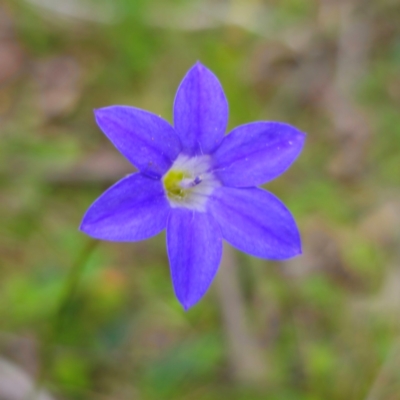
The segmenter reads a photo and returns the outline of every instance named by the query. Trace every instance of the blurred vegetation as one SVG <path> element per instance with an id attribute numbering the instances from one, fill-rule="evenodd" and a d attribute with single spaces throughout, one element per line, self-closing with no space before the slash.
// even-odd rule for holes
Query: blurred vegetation
<path id="1" fill-rule="evenodd" d="M 400 385 L 400 189 L 400 2 L 393 0 L 373 1 L 297 0 L 223 0 L 213 1 L 153 0 L 7 0 L 0 3 L 0 357 L 17 366 L 46 387 L 55 399 L 189 399 L 350 400 L 400 399 Z M 77 230 L 84 211 L 101 192 L 132 169 L 95 126 L 92 109 L 121 103 L 149 110 L 171 121 L 174 93 L 185 72 L 198 59 L 219 76 L 230 103 L 230 128 L 255 120 L 278 120 L 291 123 L 308 133 L 305 150 L 292 169 L 266 187 L 278 195 L 293 212 L 302 233 L 305 255 L 279 264 L 234 253 L 239 281 L 247 328 L 265 369 L 260 379 L 242 379 L 233 373 L 235 367 L 221 300 L 224 288 L 214 286 L 199 304 L 185 314 L 173 296 L 163 235 L 144 242 L 128 244 L 100 242 L 91 253 L 85 254 L 91 240 Z M 55 321 L 73 265 L 82 257 L 84 272 L 63 308 L 59 323 Z M 4 384 L 0 369 L 0 399 L 18 400 L 1 394 Z"/>

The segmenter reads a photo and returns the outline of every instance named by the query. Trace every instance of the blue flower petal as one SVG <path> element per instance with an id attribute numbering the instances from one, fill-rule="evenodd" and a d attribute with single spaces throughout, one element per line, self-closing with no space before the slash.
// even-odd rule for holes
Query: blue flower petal
<path id="1" fill-rule="evenodd" d="M 270 259 L 284 259 L 292 257 L 301 253 L 301 246 L 299 233 L 294 220 L 291 214 L 280 200 L 267 191 L 256 188 L 240 188 L 220 187 L 214 191 L 208 204 L 209 210 L 219 224 L 222 232 L 223 238 L 240 250 L 255 256 Z"/>
<path id="2" fill-rule="evenodd" d="M 93 237 L 99 239 L 117 241 L 136 241 L 146 239 L 157 234 L 166 227 L 170 209 L 169 204 L 165 197 L 164 191 L 161 181 L 148 178 L 138 172 L 119 181 L 100 196 L 91 206 L 88 210 L 83 219 L 80 229 L 84 232 Z"/>
<path id="3" fill-rule="evenodd" d="M 222 87 L 215 75 L 200 63 L 196 63 L 188 72 L 179 86 L 174 103 L 174 121 L 175 129 L 180 138 L 184 152 L 189 155 L 209 154 L 219 145 L 225 134 L 228 118 L 228 104 Z"/>
<path id="4" fill-rule="evenodd" d="M 220 229 L 212 217 L 206 214 L 181 208 L 174 208 L 171 212 L 167 227 L 167 244 L 170 263 L 172 281 L 177 298 L 184 308 L 186 310 L 198 302 L 205 293 L 210 285 L 217 271 L 221 259 L 222 251 L 222 241 Z"/>
<path id="5" fill-rule="evenodd" d="M 236 128 L 226 136 L 220 146 L 213 155 L 215 172 L 222 183 L 227 186 L 244 187 L 257 186 L 273 179 L 284 172 L 288 168 L 301 152 L 305 139 L 305 134 L 288 124 L 276 122 L 254 122 Z"/>
<path id="6" fill-rule="evenodd" d="M 111 106 L 95 110 L 96 121 L 101 129 L 120 152 L 145 175 L 159 178 L 167 171 L 181 150 L 181 145 L 179 139 L 171 125 L 163 119 L 152 113 L 132 107 L 124 106 Z"/>

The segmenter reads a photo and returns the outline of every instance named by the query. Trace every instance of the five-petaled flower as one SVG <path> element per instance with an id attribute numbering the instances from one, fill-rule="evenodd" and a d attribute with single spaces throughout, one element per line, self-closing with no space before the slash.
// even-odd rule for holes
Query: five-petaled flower
<path id="1" fill-rule="evenodd" d="M 300 236 L 293 217 L 284 205 L 271 193 L 256 187 L 273 179 L 285 171 L 301 152 L 305 137 L 304 133 L 285 123 L 260 121 L 239 126 L 226 136 L 228 105 L 223 89 L 215 75 L 200 63 L 196 63 L 188 72 L 178 88 L 174 104 L 174 127 L 158 116 L 143 110 L 126 106 L 112 106 L 95 110 L 97 124 L 115 146 L 138 170 L 118 182 L 99 197 L 91 206 L 84 217 L 80 229 L 94 238 L 115 241 L 138 241 L 152 237 L 166 228 L 167 246 L 172 280 L 176 296 L 185 309 L 191 308 L 205 294 L 215 275 L 221 260 L 223 239 L 238 249 L 255 256 L 270 259 L 285 259 L 301 253 Z"/>

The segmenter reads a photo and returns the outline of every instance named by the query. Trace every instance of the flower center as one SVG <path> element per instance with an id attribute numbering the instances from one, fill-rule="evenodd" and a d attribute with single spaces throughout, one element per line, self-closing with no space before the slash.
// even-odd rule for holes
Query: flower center
<path id="1" fill-rule="evenodd" d="M 211 160 L 210 156 L 204 156 L 190 157 L 180 154 L 168 172 L 164 175 L 162 179 L 166 195 L 172 207 L 182 207 L 200 211 L 205 211 L 205 205 L 209 196 L 216 187 L 220 184 L 211 171 Z"/>

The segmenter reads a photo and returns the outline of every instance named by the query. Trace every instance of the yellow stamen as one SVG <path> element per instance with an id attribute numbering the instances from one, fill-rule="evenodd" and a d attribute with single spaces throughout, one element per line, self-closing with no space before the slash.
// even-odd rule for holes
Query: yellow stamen
<path id="1" fill-rule="evenodd" d="M 181 181 L 185 178 L 189 177 L 185 171 L 177 170 L 170 170 L 163 178 L 163 183 L 168 197 L 177 200 L 185 198 L 185 191 L 180 185 Z"/>

